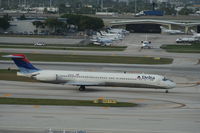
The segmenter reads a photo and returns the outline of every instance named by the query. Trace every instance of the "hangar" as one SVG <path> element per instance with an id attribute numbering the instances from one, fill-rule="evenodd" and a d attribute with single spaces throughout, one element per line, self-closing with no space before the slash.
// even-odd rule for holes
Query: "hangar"
<path id="1" fill-rule="evenodd" d="M 125 26 L 127 30 L 133 33 L 161 33 L 160 25 L 161 26 L 163 26 L 171 30 L 174 29 L 182 30 L 186 33 L 189 33 L 190 29 L 192 29 L 200 33 L 200 21 L 193 21 L 192 23 L 192 19 L 190 22 L 181 22 L 173 20 L 163 20 L 145 19 L 137 20 L 139 19 L 135 20 L 124 20 L 114 21 L 109 24 L 113 27 L 121 26 Z"/>
<path id="2" fill-rule="evenodd" d="M 200 33 L 200 25 L 198 25 L 197 28 L 197 32 Z"/>

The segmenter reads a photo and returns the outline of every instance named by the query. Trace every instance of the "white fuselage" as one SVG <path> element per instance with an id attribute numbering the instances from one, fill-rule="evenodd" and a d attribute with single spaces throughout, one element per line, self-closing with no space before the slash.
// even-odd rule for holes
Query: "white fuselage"
<path id="1" fill-rule="evenodd" d="M 32 78 L 43 82 L 56 83 L 68 84 L 80 86 L 82 85 L 87 86 L 109 86 L 130 87 L 141 87 L 154 88 L 158 88 L 169 89 L 175 87 L 176 84 L 173 81 L 169 80 L 162 76 L 158 75 L 147 74 L 133 73 L 117 73 L 99 72 L 71 71 L 67 71 L 47 70 L 40 70 L 40 71 L 32 73 L 32 74 L 28 76 Z"/>
<path id="2" fill-rule="evenodd" d="M 179 30 L 165 30 L 162 32 L 173 34 L 182 34 L 185 33 Z"/>
<path id="3" fill-rule="evenodd" d="M 160 27 L 163 33 L 176 34 L 184 34 L 184 32 L 180 30 L 173 30 L 167 29 L 161 26 L 162 27 Z"/>

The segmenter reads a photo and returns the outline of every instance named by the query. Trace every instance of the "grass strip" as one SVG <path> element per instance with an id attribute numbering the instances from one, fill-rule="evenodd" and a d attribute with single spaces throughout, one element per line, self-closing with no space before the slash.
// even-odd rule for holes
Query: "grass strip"
<path id="1" fill-rule="evenodd" d="M 190 45 L 165 45 L 161 46 L 161 48 L 166 50 L 168 52 L 184 53 L 200 53 L 200 43 L 194 43 Z"/>
<path id="2" fill-rule="evenodd" d="M 27 53 L 26 56 L 27 56 L 29 60 L 34 61 L 41 61 L 58 62 L 77 62 L 94 63 L 111 63 L 128 64 L 171 64 L 173 60 L 174 59 L 168 58 L 159 58 L 159 59 L 152 57 L 139 57 L 121 56 L 105 56 L 87 55 L 64 55 L 46 54 L 35 54 Z M 0 61 L 1 60 L 9 60 L 9 58 L 5 58 L 1 57 L 1 55 L 6 55 L 10 53 L 0 53 Z"/>
<path id="3" fill-rule="evenodd" d="M 80 48 L 85 47 L 100 48 L 127 48 L 127 46 L 104 46 L 96 45 L 91 43 L 87 45 L 77 44 L 48 44 L 45 46 L 41 46 L 43 47 L 50 46 L 61 47 L 65 46 L 66 47 L 82 47 Z M 1 43 L 0 41 L 0 46 L 34 46 L 35 48 L 34 44 L 33 44 L 24 43 L 26 44 L 22 43 L 24 44 L 19 43 L 21 44 L 17 43 Z"/>
<path id="4" fill-rule="evenodd" d="M 107 104 L 101 103 L 93 103 L 93 101 L 89 100 L 71 100 L 63 99 L 65 100 L 57 99 L 41 99 L 25 98 L 12 98 L 4 97 L 0 97 L 0 104 L 6 104 L 23 105 L 45 105 L 62 106 L 89 106 L 106 107 L 134 107 L 138 105 L 134 103 L 123 102 L 119 102 L 115 104 L 105 103 Z"/>
<path id="5" fill-rule="evenodd" d="M 125 47 L 69 47 L 53 46 L 30 46 L 20 45 L 16 46 L 10 45 L 4 46 L 6 45 L 1 46 L 3 45 L 0 45 L 0 48 L 14 48 L 19 49 L 23 48 L 28 49 L 44 49 L 59 50 L 73 50 L 88 51 L 123 51 L 127 48 Z"/>

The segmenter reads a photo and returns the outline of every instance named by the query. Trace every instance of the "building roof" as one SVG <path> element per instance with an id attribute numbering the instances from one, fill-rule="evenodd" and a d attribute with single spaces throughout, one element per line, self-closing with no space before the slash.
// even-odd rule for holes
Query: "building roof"
<path id="1" fill-rule="evenodd" d="M 150 23 L 161 24 L 166 25 L 170 24 L 182 26 L 184 27 L 185 26 L 193 26 L 200 25 L 200 21 L 190 21 L 192 20 L 184 22 L 179 22 L 172 20 L 164 20 L 148 19 L 138 19 L 136 20 L 124 20 L 114 21 L 109 24 L 114 25 L 120 25 L 131 24 L 135 24 Z"/>

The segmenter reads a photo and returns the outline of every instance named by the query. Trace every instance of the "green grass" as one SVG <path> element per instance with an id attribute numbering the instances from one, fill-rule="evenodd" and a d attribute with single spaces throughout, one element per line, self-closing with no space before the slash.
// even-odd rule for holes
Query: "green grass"
<path id="1" fill-rule="evenodd" d="M 29 78 L 17 76 L 17 70 L 11 70 L 9 71 L 4 69 L 0 69 L 0 80 L 5 80 L 14 81 L 18 81 L 33 82 L 38 82 L 35 80 L 33 80 Z"/>
<path id="2" fill-rule="evenodd" d="M 12 98 L 0 97 L 0 104 L 6 104 L 23 105 L 45 105 L 62 106 L 90 106 L 107 107 L 134 107 L 138 105 L 134 103 L 123 102 L 119 102 L 115 104 L 109 104 L 97 103 L 93 103 L 93 101 L 87 100 L 70 100 L 50 99 L 41 99 L 25 98 Z"/>
<path id="3" fill-rule="evenodd" d="M 123 51 L 128 47 L 126 46 L 108 46 L 104 47 L 90 44 L 91 45 L 80 46 L 82 45 L 74 44 L 76 45 L 68 44 L 59 44 L 61 45 L 57 44 L 44 46 L 34 46 L 31 44 L 22 44 L 24 45 L 18 44 L 0 44 L 0 48 L 13 48 L 22 49 L 20 48 L 29 49 L 43 49 L 60 50 L 74 50 L 91 51 Z"/>
<path id="4" fill-rule="evenodd" d="M 104 56 L 86 55 L 63 55 L 45 54 L 33 54 L 27 53 L 26 55 L 29 60 L 34 61 L 41 61 L 58 62 L 79 62 L 96 63 L 111 63 L 128 64 L 171 64 L 173 60 L 174 59 L 168 58 L 161 58 L 158 60 L 159 59 L 154 59 L 154 57 L 139 57 L 121 56 Z M 1 57 L 1 55 L 6 55 L 9 53 L 0 53 L 0 61 L 1 60 L 9 60 L 9 58 L 5 58 Z"/>
<path id="5" fill-rule="evenodd" d="M 181 44 L 177 45 L 165 45 L 161 46 L 161 48 L 166 50 L 168 52 L 184 53 L 200 53 L 200 43 L 194 43 L 190 45 L 179 45 Z"/>
<path id="6" fill-rule="evenodd" d="M 0 44 L 0 48 L 11 48 L 22 49 L 20 48 L 29 49 L 44 49 L 59 50 L 74 50 L 89 51 L 123 51 L 127 48 L 125 47 L 62 47 L 58 46 L 60 47 L 56 46 L 57 47 L 53 46 L 21 46 L 23 45 L 15 46 L 4 46 L 6 45 L 2 46 Z"/>
<path id="7" fill-rule="evenodd" d="M 62 46 L 69 47 L 87 47 L 102 48 L 127 48 L 127 46 L 109 46 L 103 47 L 105 46 L 96 45 L 91 43 L 87 45 L 77 44 L 47 44 L 47 46 L 64 47 Z M 27 43 L 20 44 L 18 43 L 0 43 L 0 46 L 35 46 L 33 44 Z M 43 47 L 45 47 L 44 45 Z"/>

